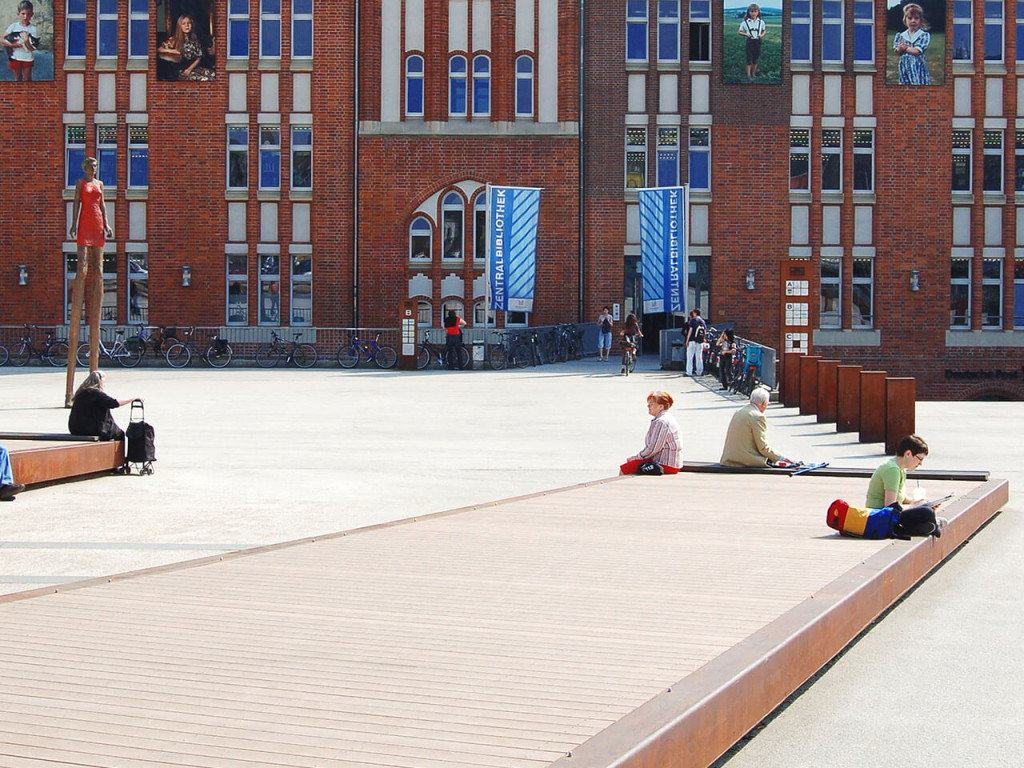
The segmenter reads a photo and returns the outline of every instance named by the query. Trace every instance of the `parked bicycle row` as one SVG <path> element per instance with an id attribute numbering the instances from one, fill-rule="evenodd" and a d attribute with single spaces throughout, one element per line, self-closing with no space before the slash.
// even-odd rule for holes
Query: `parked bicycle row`
<path id="1" fill-rule="evenodd" d="M 747 396 L 756 388 L 762 385 L 762 347 L 739 337 L 729 331 L 708 327 L 706 344 L 704 351 L 704 373 L 718 377 L 722 384 L 722 389 Z"/>
<path id="2" fill-rule="evenodd" d="M 99 341 L 100 364 L 117 364 L 124 367 L 134 367 L 147 360 L 180 368 L 188 366 L 194 358 L 212 367 L 223 368 L 235 360 L 252 359 L 258 366 L 269 368 L 284 363 L 307 369 L 332 357 L 343 368 L 353 368 L 361 364 L 371 364 L 382 369 L 394 368 L 399 356 L 396 347 L 381 340 L 395 332 L 348 329 L 347 334 L 341 329 L 318 330 L 319 344 L 303 341 L 307 330 L 292 331 L 293 339 L 286 339 L 275 329 L 254 329 L 265 339 L 268 332 L 271 340 L 236 342 L 237 350 L 216 330 L 204 338 L 194 325 L 186 328 L 136 326 L 131 329 L 106 327 Z M 484 356 L 491 368 L 522 367 L 583 358 L 583 331 L 569 324 L 560 324 L 547 329 L 488 331 L 490 343 L 484 345 Z M 46 339 L 38 345 L 33 336 L 38 326 L 24 325 L 22 336 L 10 348 L 0 343 L 0 364 L 27 365 L 34 360 L 57 367 L 67 366 L 69 351 L 67 341 L 57 336 L 57 329 L 46 330 Z M 416 352 L 418 369 L 447 366 L 465 369 L 472 367 L 470 348 L 461 343 L 451 349 L 458 358 L 449 365 L 447 346 L 430 342 L 429 329 L 424 332 Z M 80 366 L 89 365 L 90 344 L 84 340 L 75 351 Z M 331 337 L 342 339 L 334 352 L 325 352 L 324 347 Z"/>

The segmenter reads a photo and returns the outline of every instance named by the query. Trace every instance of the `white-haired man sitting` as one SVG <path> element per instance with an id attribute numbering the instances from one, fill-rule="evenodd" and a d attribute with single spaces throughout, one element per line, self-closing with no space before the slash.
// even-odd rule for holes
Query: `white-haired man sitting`
<path id="1" fill-rule="evenodd" d="M 770 463 L 795 463 L 772 448 L 767 440 L 767 425 L 764 413 L 770 400 L 770 392 L 765 388 L 759 387 L 754 389 L 750 396 L 750 402 L 734 413 L 729 425 L 721 458 L 720 463 L 727 466 L 763 467 Z"/>

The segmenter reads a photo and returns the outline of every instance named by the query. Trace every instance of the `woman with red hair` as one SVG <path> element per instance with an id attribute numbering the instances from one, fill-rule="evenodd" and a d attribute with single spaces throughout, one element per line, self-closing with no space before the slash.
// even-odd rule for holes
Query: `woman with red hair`
<path id="1" fill-rule="evenodd" d="M 652 417 L 645 441 L 645 447 L 634 456 L 629 457 L 620 467 L 620 474 L 634 474 L 657 475 L 678 473 L 683 465 L 681 452 L 682 444 L 679 427 L 673 416 L 668 413 L 673 404 L 673 398 L 665 391 L 654 391 L 649 394 L 647 400 L 648 411 Z"/>

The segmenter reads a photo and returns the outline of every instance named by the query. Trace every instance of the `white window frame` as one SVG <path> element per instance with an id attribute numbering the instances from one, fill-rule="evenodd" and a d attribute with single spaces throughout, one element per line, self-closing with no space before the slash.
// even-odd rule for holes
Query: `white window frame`
<path id="1" fill-rule="evenodd" d="M 1014 188 L 1015 192 L 1024 192 L 1024 130 L 1015 130 L 1015 154 L 1014 177 Z"/>
<path id="2" fill-rule="evenodd" d="M 313 0 L 292 0 L 291 11 L 291 58 L 301 60 L 311 60 L 314 55 L 314 23 Z M 309 33 L 309 53 L 296 53 L 295 46 L 295 42 L 299 37 L 297 30 L 299 24 L 308 25 Z M 308 12 L 301 12 L 297 10 L 298 4 L 308 2 L 309 8 Z"/>
<path id="3" fill-rule="evenodd" d="M 259 125 L 259 140 L 258 155 L 259 159 L 258 180 L 258 189 L 263 190 L 281 190 L 281 125 Z M 277 156 L 277 185 L 269 184 L 264 177 L 264 166 L 263 161 L 265 155 Z M 272 141 L 276 132 L 276 142 Z"/>
<path id="4" fill-rule="evenodd" d="M 516 58 L 515 87 L 515 117 L 520 118 L 526 118 L 533 117 L 535 106 L 534 81 L 535 65 L 532 56 L 523 55 Z M 529 93 L 529 109 L 524 111 L 521 107 L 520 98 L 521 93 Z M 521 62 L 527 62 L 529 66 L 529 72 L 521 71 Z"/>
<path id="5" fill-rule="evenodd" d="M 814 50 L 812 28 L 813 16 L 813 8 L 811 0 L 790 0 L 790 15 L 791 19 L 790 36 L 790 63 L 809 64 L 813 61 Z M 797 58 L 794 54 L 794 46 L 799 35 L 806 38 L 807 44 L 807 58 Z M 806 16 L 802 12 L 802 7 L 806 3 L 807 11 Z M 801 10 L 798 16 L 798 6 Z"/>
<path id="6" fill-rule="evenodd" d="M 280 9 L 284 0 L 260 0 L 260 22 L 259 45 L 259 58 L 266 60 L 281 60 L 281 23 L 282 19 Z M 265 29 L 273 27 L 276 23 L 277 39 L 276 51 L 272 49 L 268 51 L 265 46 Z M 275 1 L 278 5 L 278 12 L 267 11 L 267 4 Z"/>
<path id="7" fill-rule="evenodd" d="M 485 192 L 480 192 L 476 197 L 473 206 L 474 236 L 474 250 L 473 257 L 475 262 L 484 263 L 487 256 L 487 239 L 488 235 L 487 224 L 487 196 Z"/>
<path id="8" fill-rule="evenodd" d="M 291 254 L 290 258 L 289 309 L 290 325 L 307 327 L 313 325 L 314 296 L 312 288 L 313 276 L 313 261 L 311 252 L 300 254 Z M 296 266 L 305 260 L 309 260 L 309 270 L 305 272 L 296 271 Z M 299 285 L 302 289 L 302 293 L 308 295 L 308 307 L 300 306 L 306 302 L 306 296 L 297 296 L 296 289 Z M 296 314 L 297 310 L 304 312 L 308 309 L 308 318 Z"/>
<path id="9" fill-rule="evenodd" d="M 1024 257 L 1016 257 L 1014 260 L 1014 328 L 1024 328 Z"/>
<path id="10" fill-rule="evenodd" d="M 789 177 L 789 192 L 804 193 L 811 193 L 812 170 L 810 160 L 811 154 L 811 130 L 807 128 L 790 128 Z M 794 163 L 802 156 L 806 171 L 803 177 L 807 180 L 804 185 L 797 187 L 793 185 L 794 173 Z"/>
<path id="11" fill-rule="evenodd" d="M 658 61 L 666 63 L 678 63 L 681 59 L 681 42 L 680 37 L 681 15 L 681 0 L 658 0 Z M 663 55 L 662 47 L 663 35 L 668 34 L 675 42 L 675 56 L 667 56 Z M 674 7 L 674 15 L 671 13 Z"/>
<path id="12" fill-rule="evenodd" d="M 428 217 L 423 215 L 418 215 L 410 222 L 408 243 L 409 249 L 408 257 L 411 262 L 427 263 L 432 262 L 433 226 Z M 426 248 L 423 256 L 417 256 L 418 251 L 415 246 L 419 240 L 425 243 Z M 420 224 L 426 227 L 417 226 Z"/>
<path id="13" fill-rule="evenodd" d="M 225 258 L 225 324 L 232 326 L 247 326 L 249 321 L 248 290 L 248 254 L 227 254 Z M 232 319 L 232 305 L 231 301 L 232 293 L 232 285 L 244 287 L 240 294 L 245 298 L 243 302 L 234 306 L 240 310 L 242 316 Z M 233 259 L 242 261 L 242 272 L 232 272 L 231 264 Z"/>
<path id="14" fill-rule="evenodd" d="M 712 59 L 711 8 L 711 0 L 689 0 L 689 20 L 690 34 L 687 43 L 688 60 L 692 63 L 710 64 Z M 694 58 L 692 45 L 694 34 L 694 27 L 698 27 L 697 37 L 699 48 L 706 44 L 707 48 L 705 57 Z"/>
<path id="15" fill-rule="evenodd" d="M 126 315 L 129 324 L 136 325 L 140 324 L 144 325 L 148 324 L 149 307 L 148 309 L 149 291 L 148 253 L 142 252 L 128 252 L 126 256 L 127 289 L 126 302 Z M 144 294 L 146 299 L 146 305 L 144 309 L 139 302 L 136 302 L 137 314 L 133 313 L 132 300 L 133 296 L 138 296 Z M 140 268 L 133 270 L 133 264 L 137 264 Z M 139 288 L 144 285 L 144 289 Z"/>
<path id="16" fill-rule="evenodd" d="M 228 0 L 227 17 L 227 32 L 228 58 L 237 61 L 248 60 L 251 48 L 250 13 L 248 0 Z M 240 27 L 245 30 L 245 42 L 244 51 L 237 51 L 232 48 L 234 40 L 233 30 Z"/>
<path id="17" fill-rule="evenodd" d="M 713 171 L 711 158 L 712 140 L 711 126 L 690 126 L 688 132 L 688 168 L 687 181 L 692 191 L 710 192 L 712 187 Z M 706 186 L 697 186 L 694 181 L 692 170 L 694 157 L 706 154 L 707 182 Z M 695 137 L 701 134 L 706 134 L 706 143 L 695 143 Z"/>
<path id="18" fill-rule="evenodd" d="M 859 323 L 855 316 L 851 315 L 851 329 L 865 329 L 874 327 L 875 316 L 873 291 L 874 287 L 874 258 L 870 257 L 854 256 L 851 286 L 851 310 L 858 305 L 853 299 L 858 295 L 857 288 L 867 286 L 867 295 L 869 303 L 869 312 L 866 318 L 862 311 Z M 858 275 L 858 266 L 867 263 L 870 267 L 870 275 Z"/>
<path id="19" fill-rule="evenodd" d="M 249 125 L 228 125 L 225 138 L 226 142 L 226 157 L 225 180 L 226 188 L 242 190 L 249 188 Z M 245 169 L 245 185 L 232 185 L 231 180 L 232 155 L 242 156 L 244 161 L 242 165 Z M 232 144 L 232 135 L 235 131 L 244 134 L 245 144 Z"/>
<path id="20" fill-rule="evenodd" d="M 952 194 L 967 194 L 973 192 L 973 169 L 972 165 L 973 143 L 973 132 L 969 129 L 952 129 L 952 161 L 954 168 L 957 163 L 957 158 L 960 158 L 961 167 L 967 168 L 967 189 L 957 189 L 951 186 Z M 961 140 L 966 139 L 967 146 L 958 145 L 958 136 Z M 951 177 L 951 181 L 956 179 L 954 172 Z"/>
<path id="21" fill-rule="evenodd" d="M 308 124 L 291 124 L 290 129 L 290 140 L 289 144 L 290 158 L 290 188 L 294 190 L 311 190 L 313 186 L 313 153 L 314 147 L 313 126 Z M 298 159 L 304 155 L 308 156 L 309 176 L 309 184 L 302 185 L 296 184 L 295 171 L 298 166 Z M 296 143 L 296 135 L 308 135 L 308 143 Z"/>
<path id="22" fill-rule="evenodd" d="M 424 57 L 419 54 L 411 54 L 406 57 L 405 68 L 405 113 L 407 117 L 422 117 L 424 113 L 425 98 Z M 411 88 L 416 85 L 420 107 L 418 111 L 412 111 L 409 107 Z M 410 65 L 414 62 L 418 62 L 419 66 L 418 71 L 413 71 Z"/>
<path id="23" fill-rule="evenodd" d="M 1003 148 L 1004 138 L 1003 131 L 998 129 L 984 129 L 983 134 L 983 194 L 1002 194 L 1004 190 L 1005 166 L 1005 160 Z M 987 171 L 989 167 L 998 164 L 998 185 L 989 189 Z"/>
<path id="24" fill-rule="evenodd" d="M 417 299 L 417 326 L 429 328 L 432 327 L 433 319 L 433 309 L 430 301 L 423 299 Z"/>
<path id="25" fill-rule="evenodd" d="M 257 279 L 259 304 L 258 309 L 258 324 L 262 326 L 281 326 L 281 256 L 277 254 L 264 254 L 257 257 L 259 266 Z M 271 258 L 275 269 L 268 269 L 266 265 Z M 276 308 L 273 304 L 273 296 L 277 297 Z"/>
<path id="26" fill-rule="evenodd" d="M 974 39 L 973 10 L 973 0 L 953 0 L 953 21 L 952 54 L 954 62 L 973 62 Z M 966 46 L 966 50 L 958 50 L 956 43 L 958 36 Z M 966 16 L 961 12 L 966 11 Z"/>
<path id="27" fill-rule="evenodd" d="M 1016 60 L 1018 64 L 1024 63 L 1024 1 L 1020 0 L 1016 0 L 1016 28 L 1015 33 L 1016 47 Z"/>
<path id="28" fill-rule="evenodd" d="M 149 170 L 148 166 L 149 162 L 148 145 L 148 124 L 130 124 L 127 126 L 128 146 L 127 157 L 128 161 L 127 178 L 127 187 L 131 189 L 148 189 Z M 134 155 L 135 152 L 144 152 L 146 172 L 146 185 L 132 183 L 137 162 Z"/>
<path id="29" fill-rule="evenodd" d="M 149 58 L 149 8 L 150 0 L 128 0 L 128 29 L 127 33 L 128 43 L 128 58 L 138 60 Z M 144 25 L 144 33 L 142 37 L 142 50 L 132 47 L 137 38 L 132 31 L 139 24 Z M 141 5 L 141 9 L 136 5 L 137 1 Z"/>
<path id="30" fill-rule="evenodd" d="M 73 0 L 69 0 L 66 4 L 65 25 L 65 59 L 80 61 L 86 59 L 87 43 L 87 0 L 80 0 L 81 12 L 71 10 Z M 82 44 L 81 53 L 72 54 L 68 48 L 73 38 L 72 27 L 79 28 Z"/>
<path id="31" fill-rule="evenodd" d="M 649 12 L 647 0 L 626 0 L 626 40 L 625 50 L 627 62 L 647 62 L 649 58 L 648 21 Z M 642 37 L 637 38 L 643 40 L 643 56 L 630 56 L 630 40 L 632 35 L 637 33 L 638 27 L 642 27 Z M 642 17 L 639 11 L 643 10 Z"/>
<path id="32" fill-rule="evenodd" d="M 951 268 L 950 283 L 951 289 L 950 302 L 950 328 L 956 330 L 971 330 L 971 307 L 972 299 L 971 276 L 972 266 L 970 258 L 954 256 L 951 260 Z M 953 291 L 955 287 L 966 288 L 965 292 L 967 300 L 964 314 L 954 315 L 953 296 Z M 956 276 L 956 265 L 966 266 L 966 276 Z"/>
<path id="33" fill-rule="evenodd" d="M 843 131 L 839 128 L 822 128 L 821 133 L 821 163 L 820 174 L 821 192 L 826 193 L 841 193 L 843 189 Z M 835 158 L 838 163 L 837 185 L 833 187 L 826 187 L 827 176 L 826 171 L 826 157 Z M 833 137 L 838 138 L 838 146 L 827 144 L 825 140 Z"/>
<path id="34" fill-rule="evenodd" d="M 487 304 L 487 300 L 477 300 L 473 306 L 473 326 L 476 327 L 495 327 L 496 323 L 496 311 L 493 309 L 486 309 Z"/>
<path id="35" fill-rule="evenodd" d="M 679 138 L 680 126 L 658 126 L 656 130 L 657 142 L 655 169 L 656 177 L 655 182 L 658 187 L 678 186 L 679 182 Z M 673 179 L 661 179 L 661 167 L 663 159 L 674 164 Z"/>
<path id="36" fill-rule="evenodd" d="M 1003 259 L 985 257 L 982 261 L 982 285 L 981 310 L 982 328 L 989 329 L 1001 329 L 1003 324 L 1004 305 L 1003 296 Z M 994 295 L 997 313 L 993 315 L 986 311 L 987 304 Z"/>
<path id="37" fill-rule="evenodd" d="M 845 3 L 841 0 L 822 0 L 822 17 L 821 56 L 823 65 L 842 65 L 844 61 L 845 35 Z M 832 46 L 826 45 L 826 30 L 838 32 L 838 51 L 829 50 Z"/>
<path id="38" fill-rule="evenodd" d="M 875 60 L 875 5 L 873 0 L 853 0 L 854 31 L 853 52 L 855 64 L 873 64 Z M 869 55 L 866 59 L 858 56 L 858 49 L 857 40 L 862 37 L 866 38 L 869 42 L 867 48 Z"/>
<path id="39" fill-rule="evenodd" d="M 470 111 L 474 117 L 486 117 L 490 115 L 491 99 L 491 63 L 489 57 L 484 55 L 479 55 L 472 58 L 472 79 L 469 97 L 471 101 Z M 477 93 L 478 85 L 486 89 L 486 109 L 477 110 Z M 482 63 L 483 67 L 477 67 Z"/>
<path id="40" fill-rule="evenodd" d="M 624 166 L 625 173 L 624 180 L 624 188 L 642 188 L 647 186 L 647 126 L 627 126 L 625 137 Z M 638 168 L 642 170 L 642 176 L 635 170 L 630 168 Z"/>
<path id="41" fill-rule="evenodd" d="M 875 130 L 868 128 L 853 128 L 853 193 L 873 193 L 875 189 Z M 858 158 L 863 164 L 863 159 L 866 155 L 869 166 L 868 186 L 859 186 L 859 178 L 858 173 L 859 167 Z"/>
<path id="42" fill-rule="evenodd" d="M 983 21 L 984 29 L 983 40 L 985 45 L 984 58 L 985 63 L 999 63 L 1005 60 L 1005 0 L 983 0 Z M 999 52 L 998 57 L 989 57 L 988 42 L 990 28 L 998 32 L 992 36 L 999 40 Z M 990 15 L 994 10 L 999 10 L 999 15 Z"/>
<path id="43" fill-rule="evenodd" d="M 448 191 L 442 197 L 441 215 L 442 229 L 442 239 L 441 260 L 450 263 L 463 261 L 465 256 L 465 226 L 466 222 L 465 209 L 465 201 L 459 193 L 454 191 Z M 449 256 L 446 246 L 446 230 L 449 219 L 457 218 L 459 222 L 458 251 L 457 256 Z"/>
<path id="44" fill-rule="evenodd" d="M 118 169 L 118 126 L 114 124 L 104 124 L 96 124 L 96 157 L 98 165 L 97 172 L 97 177 L 103 182 L 105 190 L 113 191 L 117 187 Z M 103 177 L 108 176 L 107 171 L 103 168 L 104 160 L 112 157 L 114 168 L 113 181 Z"/>
<path id="45" fill-rule="evenodd" d="M 117 59 L 117 52 L 119 45 L 119 36 L 121 21 L 119 14 L 119 7 L 120 3 L 115 0 L 96 0 L 95 4 L 96 20 L 96 56 L 98 60 L 111 61 Z M 114 54 L 101 54 L 101 43 L 104 39 L 103 32 L 104 28 L 114 30 Z M 101 6 L 105 1 L 113 3 L 114 12 L 101 11 Z"/>
<path id="46" fill-rule="evenodd" d="M 821 256 L 819 271 L 819 327 L 836 329 L 841 328 L 842 318 L 842 258 L 838 256 Z M 826 311 L 825 292 L 826 287 L 830 288 L 834 293 L 836 300 L 836 306 L 834 310 Z M 830 269 L 826 276 L 826 266 L 832 267 L 834 264 L 835 270 Z"/>
<path id="47" fill-rule="evenodd" d="M 86 156 L 85 126 L 81 124 L 75 125 L 65 125 L 64 135 L 65 139 L 65 181 L 67 187 L 74 187 L 78 179 L 83 177 L 81 165 Z M 80 141 L 72 132 L 81 136 Z"/>
<path id="48" fill-rule="evenodd" d="M 470 89 L 468 72 L 469 64 L 467 57 L 461 54 L 457 54 L 449 57 L 448 76 L 448 114 L 452 117 L 466 117 L 469 112 Z M 455 109 L 455 97 L 457 88 L 461 88 L 462 110 Z M 461 72 L 458 67 L 461 63 Z"/>

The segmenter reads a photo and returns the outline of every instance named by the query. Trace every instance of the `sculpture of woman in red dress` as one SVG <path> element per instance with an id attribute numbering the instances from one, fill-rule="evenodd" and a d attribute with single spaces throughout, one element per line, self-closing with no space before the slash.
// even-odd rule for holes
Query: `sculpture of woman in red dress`
<path id="1" fill-rule="evenodd" d="M 98 368 L 98 348 L 103 291 L 102 270 L 103 255 L 106 238 L 114 236 L 108 221 L 102 182 L 96 178 L 98 164 L 95 158 L 88 157 L 82 162 L 84 176 L 77 181 L 75 188 L 70 235 L 77 243 L 78 261 L 72 293 L 69 323 L 68 340 L 69 350 L 77 350 L 79 337 L 79 326 L 87 279 L 90 285 L 89 298 L 87 304 L 87 318 L 90 328 L 90 372 Z M 69 407 L 73 388 L 75 367 L 73 351 L 68 357 L 65 407 Z"/>

